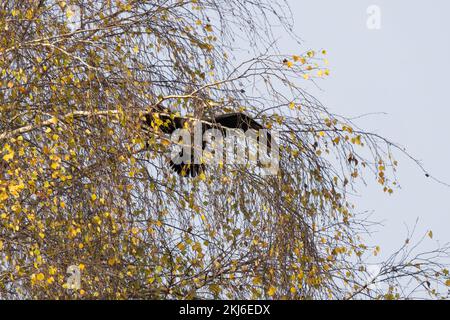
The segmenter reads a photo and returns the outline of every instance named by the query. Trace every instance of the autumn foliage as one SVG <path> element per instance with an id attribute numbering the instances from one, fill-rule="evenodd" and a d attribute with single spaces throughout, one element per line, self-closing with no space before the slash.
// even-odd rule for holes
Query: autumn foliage
<path id="1" fill-rule="evenodd" d="M 387 196 L 396 189 L 395 171 L 397 164 L 391 152 L 394 146 L 387 140 L 359 129 L 347 119 L 332 114 L 301 87 L 308 81 L 320 81 L 330 75 L 326 50 L 305 48 L 292 33 L 288 8 L 284 4 L 266 0 L 173 0 L 169 1 L 151 0 L 65 0 L 4 0 L 0 7 L 0 298 L 90 299 L 193 298 L 276 298 L 299 299 L 371 297 L 376 298 L 403 298 L 399 274 L 413 278 L 419 285 L 432 280 L 426 291 L 436 297 L 448 278 L 445 266 L 426 260 L 392 260 L 383 264 L 376 289 L 368 285 L 364 257 L 380 250 L 364 245 L 361 234 L 369 224 L 348 201 L 347 194 L 363 176 L 380 184 Z M 167 167 L 167 151 L 171 143 L 160 130 L 164 123 L 155 118 L 151 130 L 142 130 L 142 115 L 161 110 L 199 117 L 235 111 L 244 112 L 280 134 L 280 169 L 276 176 L 261 176 L 245 165 L 211 168 L 195 178 L 181 178 Z M 288 55 L 280 54 L 273 43 L 270 24 L 276 20 L 295 44 Z M 81 289 L 67 288 L 67 267 L 77 265 L 81 272 Z M 236 49 L 244 45 L 251 51 L 249 58 Z"/>

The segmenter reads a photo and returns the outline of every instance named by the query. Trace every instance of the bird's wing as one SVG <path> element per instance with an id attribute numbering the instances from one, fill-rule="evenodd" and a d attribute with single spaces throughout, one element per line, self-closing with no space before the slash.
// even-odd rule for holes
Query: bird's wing
<path id="1" fill-rule="evenodd" d="M 228 113 L 230 114 L 225 114 L 215 117 L 214 120 L 216 124 L 220 124 L 222 127 L 232 129 L 242 129 L 244 132 L 250 129 L 259 130 L 264 129 L 264 127 L 258 122 L 249 116 L 243 113 Z M 268 150 L 270 151 L 272 143 L 272 137 L 268 131 L 267 134 L 267 142 Z"/>
<path id="2" fill-rule="evenodd" d="M 159 125 L 160 130 L 165 133 L 169 134 L 173 133 L 176 129 L 182 129 L 186 120 L 185 118 L 178 116 L 174 116 L 169 114 L 161 113 L 151 113 L 146 115 L 145 116 L 145 123 L 149 128 L 153 127 L 151 123 L 155 124 L 157 120 L 162 121 L 162 124 Z"/>
<path id="3" fill-rule="evenodd" d="M 252 118 L 243 113 L 228 113 L 230 114 L 225 114 L 218 116 L 214 117 L 215 122 L 220 125 L 227 128 L 241 129 L 245 131 L 249 129 L 254 129 L 256 130 L 263 129 L 263 126 Z"/>

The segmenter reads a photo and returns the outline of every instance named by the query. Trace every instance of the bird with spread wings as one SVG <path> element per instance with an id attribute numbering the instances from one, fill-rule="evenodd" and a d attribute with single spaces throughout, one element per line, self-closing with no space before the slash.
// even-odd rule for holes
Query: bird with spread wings
<path id="1" fill-rule="evenodd" d="M 173 133 L 178 129 L 182 129 L 191 127 L 193 122 L 198 121 L 201 123 L 202 135 L 209 129 L 219 129 L 226 135 L 228 129 L 240 129 L 244 131 L 251 130 L 260 130 L 265 128 L 261 124 L 251 117 L 241 112 L 237 112 L 219 115 L 212 118 L 196 119 L 191 117 L 181 116 L 165 113 L 152 113 L 145 116 L 145 127 L 153 127 L 155 118 L 156 117 L 163 123 L 159 128 L 164 133 L 169 135 Z M 195 164 L 192 153 L 192 162 L 188 163 L 175 164 L 171 159 L 169 163 L 172 169 L 181 176 L 194 177 L 205 170 L 205 164 Z M 267 150 L 270 152 L 271 141 L 272 139 L 269 133 L 267 135 Z M 204 141 L 202 148 L 205 147 Z"/>

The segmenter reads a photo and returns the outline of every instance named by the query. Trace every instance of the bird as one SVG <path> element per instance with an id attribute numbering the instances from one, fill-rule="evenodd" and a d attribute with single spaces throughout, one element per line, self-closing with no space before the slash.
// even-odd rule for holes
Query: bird
<path id="1" fill-rule="evenodd" d="M 263 125 L 258 122 L 253 118 L 242 112 L 227 113 L 215 116 L 211 118 L 204 118 L 198 119 L 191 117 L 177 115 L 169 113 L 158 112 L 156 113 L 149 113 L 144 116 L 145 127 L 149 128 L 154 127 L 154 120 L 159 119 L 162 124 L 158 127 L 162 132 L 169 135 L 173 133 L 178 129 L 189 128 L 198 120 L 201 124 L 202 136 L 205 131 L 211 129 L 218 129 L 227 135 L 227 129 L 242 129 L 244 132 L 251 129 L 259 131 L 258 130 L 264 129 Z M 205 164 L 194 164 L 194 155 L 192 154 L 191 163 L 185 163 L 177 164 L 170 160 L 169 163 L 170 167 L 179 175 L 185 177 L 195 177 L 205 170 Z M 267 149 L 270 153 L 272 138 L 268 132 L 267 137 Z M 206 148 L 204 140 L 202 143 L 202 149 Z"/>

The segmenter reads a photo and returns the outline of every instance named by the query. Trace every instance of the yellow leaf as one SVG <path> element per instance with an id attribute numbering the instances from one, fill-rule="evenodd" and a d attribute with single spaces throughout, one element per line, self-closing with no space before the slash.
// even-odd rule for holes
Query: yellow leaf
<path id="1" fill-rule="evenodd" d="M 69 8 L 67 8 L 66 13 L 66 17 L 69 19 L 73 17 L 74 16 L 74 12 Z"/>
<path id="2" fill-rule="evenodd" d="M 255 277 L 252 281 L 254 285 L 260 285 L 262 282 L 261 278 L 259 277 Z"/>
<path id="3" fill-rule="evenodd" d="M 3 201 L 7 200 L 9 198 L 8 194 L 4 191 L 0 192 L 0 202 Z"/>
<path id="4" fill-rule="evenodd" d="M 22 209 L 20 205 L 21 204 L 14 204 L 11 208 L 12 211 L 16 213 L 17 213 L 21 212 L 21 208 Z"/>
<path id="5" fill-rule="evenodd" d="M 139 46 L 137 45 L 135 45 L 133 49 L 133 52 L 137 54 L 139 51 Z"/>
<path id="6" fill-rule="evenodd" d="M 295 106 L 294 102 L 292 102 L 289 104 L 289 108 L 292 110 L 296 109 L 295 108 Z"/>
<path id="7" fill-rule="evenodd" d="M 53 124 L 57 124 L 58 120 L 56 117 L 52 117 L 49 121 L 49 123 Z"/>
<path id="8" fill-rule="evenodd" d="M 44 280 L 45 277 L 43 273 L 39 273 L 36 277 L 37 280 L 40 281 Z"/>
<path id="9" fill-rule="evenodd" d="M 271 286 L 268 291 L 269 292 L 267 292 L 269 296 L 274 296 L 276 292 L 276 288 L 272 286 Z"/>
<path id="10" fill-rule="evenodd" d="M 432 240 L 433 236 L 433 232 L 431 230 L 428 232 L 428 235 Z"/>
<path id="11" fill-rule="evenodd" d="M 8 153 L 7 154 L 3 156 L 3 160 L 7 162 L 11 161 L 14 157 L 15 152 L 11 149 L 8 150 L 8 148 L 5 147 L 5 149 L 7 149 Z"/>
<path id="12" fill-rule="evenodd" d="M 449 286 L 450 288 L 450 279 L 445 282 L 446 286 Z"/>
<path id="13" fill-rule="evenodd" d="M 30 8 L 30 10 L 27 10 L 26 14 L 26 18 L 28 19 L 32 19 L 33 17 L 33 12 Z"/>
<path id="14" fill-rule="evenodd" d="M 49 274 L 52 275 L 56 274 L 57 270 L 55 267 L 51 266 L 49 269 Z"/>

